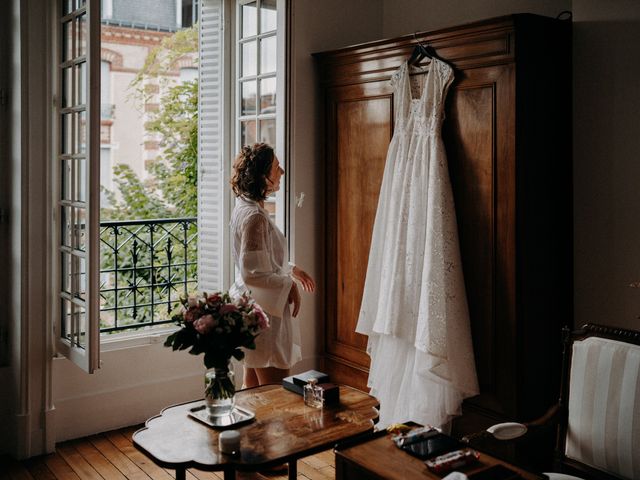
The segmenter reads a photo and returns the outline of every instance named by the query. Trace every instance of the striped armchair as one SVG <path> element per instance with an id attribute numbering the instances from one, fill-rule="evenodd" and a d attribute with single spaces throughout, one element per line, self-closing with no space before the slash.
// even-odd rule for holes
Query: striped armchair
<path id="1" fill-rule="evenodd" d="M 562 473 L 546 473 L 550 480 L 640 480 L 640 332 L 591 324 L 587 324 L 572 333 L 565 329 L 566 336 L 563 360 L 561 395 L 558 403 L 551 408 L 544 417 L 528 424 L 508 423 L 497 424 L 482 432 L 464 438 L 468 442 L 489 436 L 499 440 L 514 440 L 536 429 L 558 425 L 555 465 L 555 470 Z"/>
<path id="2" fill-rule="evenodd" d="M 640 332 L 596 325 L 587 324 L 569 337 L 567 357 L 570 368 L 565 370 L 563 381 L 563 393 L 560 401 L 561 407 L 566 413 L 566 421 L 560 423 L 557 453 L 558 469 L 564 473 L 572 473 L 587 478 L 640 479 Z"/>

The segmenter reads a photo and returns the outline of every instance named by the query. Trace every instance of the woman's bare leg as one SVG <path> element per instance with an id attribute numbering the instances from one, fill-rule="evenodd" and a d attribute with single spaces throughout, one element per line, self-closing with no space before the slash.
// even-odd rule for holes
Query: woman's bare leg
<path id="1" fill-rule="evenodd" d="M 248 388 L 258 386 L 259 384 L 258 378 L 256 374 L 256 369 L 252 368 L 244 367 L 243 380 L 243 388 Z"/>
<path id="2" fill-rule="evenodd" d="M 273 367 L 269 367 L 265 368 L 256 368 L 255 373 L 257 376 L 258 381 L 260 385 L 275 383 L 277 384 L 281 383 L 283 378 L 290 375 L 289 369 L 281 369 Z"/>

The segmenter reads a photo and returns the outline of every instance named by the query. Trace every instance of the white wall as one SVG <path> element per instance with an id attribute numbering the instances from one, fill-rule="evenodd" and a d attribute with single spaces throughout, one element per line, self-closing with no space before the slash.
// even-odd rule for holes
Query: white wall
<path id="1" fill-rule="evenodd" d="M 159 413 L 161 409 L 169 405 L 201 398 L 204 390 L 203 376 L 205 371 L 202 356 L 193 356 L 184 351 L 175 352 L 162 346 L 163 337 L 158 337 L 155 343 L 110 351 L 102 351 L 101 356 L 101 368 L 90 376 L 65 358 L 55 358 L 53 365 L 53 394 L 55 409 L 55 429 L 57 442 L 122 427 L 138 424 Z"/>
<path id="2" fill-rule="evenodd" d="M 419 32 L 435 30 L 441 28 L 457 26 L 479 20 L 517 13 L 532 13 L 554 17 L 564 10 L 571 10 L 571 0 L 449 0 L 445 1 L 437 0 L 383 0 L 383 37 L 388 38 Z"/>
<path id="3" fill-rule="evenodd" d="M 628 287 L 629 283 L 640 280 L 640 2 L 631 0 L 573 0 L 574 104 L 574 278 L 575 325 L 591 322 L 640 329 L 640 290 Z"/>
<path id="4" fill-rule="evenodd" d="M 317 80 L 312 53 L 380 39 L 382 35 L 381 29 L 382 0 L 352 0 L 347 2 L 336 0 L 295 0 L 292 4 L 293 11 L 291 43 L 292 47 L 291 84 L 291 163 L 289 167 L 288 180 L 296 189 L 290 193 L 292 198 L 304 192 L 305 198 L 301 209 L 292 202 L 291 216 L 293 228 L 290 232 L 292 260 L 313 275 L 319 286 L 318 291 L 312 295 L 303 292 L 302 312 L 298 317 L 301 321 L 303 360 L 296 366 L 295 372 L 318 366 L 318 356 L 322 351 L 323 330 L 324 264 L 324 181 L 324 160 L 322 156 L 323 116 L 320 106 Z"/>

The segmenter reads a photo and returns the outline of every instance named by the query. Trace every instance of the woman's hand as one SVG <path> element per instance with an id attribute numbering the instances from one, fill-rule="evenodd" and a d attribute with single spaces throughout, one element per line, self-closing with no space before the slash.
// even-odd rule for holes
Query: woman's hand
<path id="1" fill-rule="evenodd" d="M 294 279 L 300 282 L 305 292 L 315 292 L 315 283 L 312 277 L 307 273 L 305 271 L 294 265 L 292 269 L 292 275 Z"/>
<path id="2" fill-rule="evenodd" d="M 292 284 L 288 297 L 288 304 L 293 304 L 292 316 L 296 318 L 300 308 L 301 300 L 300 294 L 297 285 L 295 281 Z"/>

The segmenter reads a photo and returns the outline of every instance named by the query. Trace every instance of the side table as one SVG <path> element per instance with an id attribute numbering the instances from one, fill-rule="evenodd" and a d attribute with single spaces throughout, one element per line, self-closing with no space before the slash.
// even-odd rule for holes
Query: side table
<path id="1" fill-rule="evenodd" d="M 365 393 L 347 386 L 340 386 L 340 404 L 319 409 L 308 407 L 304 404 L 302 397 L 286 390 L 281 385 L 267 385 L 239 391 L 236 395 L 236 405 L 255 412 L 255 420 L 236 428 L 241 434 L 240 454 L 232 456 L 220 453 L 218 449 L 218 436 L 221 431 L 206 426 L 188 415 L 190 409 L 203 404 L 202 400 L 168 407 L 157 416 L 148 420 L 143 428 L 133 434 L 133 444 L 161 467 L 176 469 L 176 480 L 184 480 L 187 468 L 192 467 L 207 471 L 224 471 L 225 479 L 234 479 L 236 471 L 257 471 L 287 462 L 289 466 L 289 479 L 297 478 L 297 459 L 314 454 L 334 446 L 339 441 L 351 439 L 372 431 L 378 419 L 378 403 L 375 398 Z"/>

